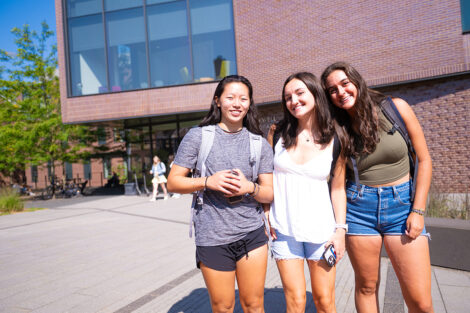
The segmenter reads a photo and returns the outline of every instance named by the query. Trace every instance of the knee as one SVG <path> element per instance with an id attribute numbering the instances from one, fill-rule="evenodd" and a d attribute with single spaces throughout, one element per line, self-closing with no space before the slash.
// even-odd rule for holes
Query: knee
<path id="1" fill-rule="evenodd" d="M 434 312 L 433 310 L 432 301 L 429 299 L 423 299 L 409 305 L 407 304 L 409 308 L 409 312 L 424 313 L 429 313 Z"/>
<path id="2" fill-rule="evenodd" d="M 317 312 L 333 312 L 335 307 L 334 300 L 334 296 L 329 294 L 325 294 L 320 296 L 314 297 L 314 301 Z"/>
<path id="3" fill-rule="evenodd" d="M 357 282 L 356 280 L 356 292 L 360 293 L 359 294 L 368 296 L 370 295 L 374 295 L 377 293 L 379 281 L 367 281 Z"/>
<path id="4" fill-rule="evenodd" d="M 243 311 L 247 313 L 259 313 L 264 312 L 264 306 L 263 297 L 250 297 L 250 299 L 240 299 L 240 301 L 242 305 Z"/>
<path id="5" fill-rule="evenodd" d="M 216 302 L 212 302 L 212 310 L 213 312 L 222 313 L 233 312 L 235 302 L 233 300 L 232 302 L 226 301 L 220 301 Z"/>
<path id="6" fill-rule="evenodd" d="M 297 293 L 292 293 L 286 294 L 286 302 L 288 307 L 287 311 L 292 312 L 304 312 L 306 303 L 306 295 L 304 291 L 304 293 L 296 292 Z"/>

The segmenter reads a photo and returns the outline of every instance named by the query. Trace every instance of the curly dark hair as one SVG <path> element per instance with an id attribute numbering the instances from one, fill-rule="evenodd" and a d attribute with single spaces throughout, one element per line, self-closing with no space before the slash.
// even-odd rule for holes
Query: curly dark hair
<path id="1" fill-rule="evenodd" d="M 328 101 L 321 84 L 318 78 L 314 74 L 307 72 L 299 72 L 289 76 L 284 83 L 282 91 L 282 106 L 284 115 L 282 120 L 279 121 L 276 126 L 276 131 L 279 131 L 284 141 L 284 146 L 286 149 L 297 144 L 297 134 L 298 120 L 287 110 L 285 95 L 285 86 L 291 81 L 295 79 L 302 81 L 313 96 L 315 100 L 314 113 L 314 123 L 312 130 L 316 143 L 321 144 L 326 144 L 330 142 L 334 135 L 334 129 L 333 122 Z"/>
<path id="2" fill-rule="evenodd" d="M 211 106 L 208 113 L 199 124 L 199 127 L 210 125 L 215 125 L 221 121 L 221 109 L 217 105 L 216 99 L 219 99 L 223 93 L 226 85 L 230 84 L 235 82 L 244 84 L 248 88 L 249 92 L 250 105 L 247 113 L 243 120 L 243 126 L 246 127 L 248 131 L 255 134 L 262 135 L 263 134 L 259 127 L 258 112 L 253 100 L 253 89 L 251 84 L 248 79 L 242 76 L 238 75 L 230 75 L 222 79 L 217 86 L 212 99 Z"/>
<path id="3" fill-rule="evenodd" d="M 335 62 L 327 67 L 323 72 L 321 76 L 322 85 L 331 103 L 331 96 L 327 89 L 326 80 L 331 73 L 337 70 L 343 71 L 351 82 L 356 87 L 358 92 L 356 102 L 354 105 L 356 116 L 353 121 L 344 109 L 341 109 L 332 104 L 333 115 L 341 129 L 337 132 L 345 155 L 351 155 L 358 156 L 362 154 L 369 154 L 374 152 L 379 141 L 379 126 L 378 113 L 380 109 L 379 105 L 381 101 L 385 99 L 385 95 L 377 91 L 370 89 L 363 78 L 355 68 L 348 63 L 344 62 Z M 353 127 L 354 122 L 357 126 L 355 131 Z"/>

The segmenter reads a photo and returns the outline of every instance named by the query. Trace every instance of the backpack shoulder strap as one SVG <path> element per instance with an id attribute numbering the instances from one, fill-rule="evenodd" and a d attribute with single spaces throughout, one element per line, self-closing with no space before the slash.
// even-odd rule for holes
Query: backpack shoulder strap
<path id="1" fill-rule="evenodd" d="M 404 121 L 396 106 L 391 98 L 389 96 L 380 104 L 382 111 L 387 119 L 392 123 L 392 134 L 396 130 L 399 132 L 405 141 L 408 147 L 410 163 L 410 171 L 413 172 L 413 182 L 411 198 L 413 202 L 416 188 L 416 183 L 418 167 L 418 159 L 410 138 Z"/>
<path id="2" fill-rule="evenodd" d="M 194 170 L 193 177 L 200 177 L 205 176 L 206 168 L 205 162 L 212 147 L 215 135 L 215 125 L 208 125 L 202 127 L 201 142 L 197 159 L 196 163 L 196 167 Z M 193 221 L 194 211 L 197 204 L 202 205 L 203 201 L 203 196 L 204 190 L 200 190 L 193 194 L 193 198 L 191 206 L 190 220 L 189 225 L 189 237 L 192 237 Z"/>
<path id="3" fill-rule="evenodd" d="M 249 132 L 250 148 L 250 165 L 252 168 L 252 178 L 253 182 L 256 182 L 258 177 L 258 173 L 260 164 L 262 145 L 262 139 L 261 135 L 251 134 L 253 133 Z"/>
<path id="4" fill-rule="evenodd" d="M 341 144 L 339 140 L 339 138 L 335 132 L 335 134 L 333 140 L 333 148 L 332 157 L 333 157 L 331 166 L 330 175 L 330 179 L 334 176 L 334 172 L 337 161 L 338 160 L 341 149 Z"/>
<path id="5" fill-rule="evenodd" d="M 205 162 L 212 147 L 214 139 L 215 133 L 215 125 L 210 125 L 202 127 L 202 134 L 201 143 L 198 155 L 196 166 L 196 177 L 205 176 L 206 167 Z"/>

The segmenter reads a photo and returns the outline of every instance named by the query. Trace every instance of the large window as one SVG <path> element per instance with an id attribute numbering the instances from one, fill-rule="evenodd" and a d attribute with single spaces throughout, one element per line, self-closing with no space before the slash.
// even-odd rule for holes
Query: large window
<path id="1" fill-rule="evenodd" d="M 143 88 L 169 86 L 217 80 L 237 72 L 235 50 L 232 4 L 230 0 L 62 0 L 66 3 L 68 43 L 69 95 L 74 96 L 142 89 Z"/>
<path id="2" fill-rule="evenodd" d="M 460 0 L 461 8 L 462 28 L 463 33 L 467 33 L 470 32 L 470 1 L 464 0 Z"/>

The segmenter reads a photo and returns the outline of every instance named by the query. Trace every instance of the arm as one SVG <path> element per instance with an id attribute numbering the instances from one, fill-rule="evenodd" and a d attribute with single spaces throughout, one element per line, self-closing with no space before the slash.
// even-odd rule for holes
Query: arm
<path id="1" fill-rule="evenodd" d="M 347 204 L 345 187 L 346 169 L 346 159 L 347 158 L 340 156 L 337 161 L 334 171 L 334 175 L 331 184 L 331 192 L 330 192 L 332 204 L 335 215 L 336 224 L 346 224 L 346 202 Z M 337 257 L 338 263 L 344 255 L 345 249 L 345 236 L 346 230 L 342 228 L 336 228 L 333 235 L 327 243 L 328 244 L 333 243 L 336 251 Z"/>
<path id="2" fill-rule="evenodd" d="M 418 167 L 418 174 L 416 184 L 416 190 L 414 202 L 412 203 L 414 209 L 425 210 L 427 197 L 431 182 L 432 172 L 432 163 L 425 139 L 423 131 L 416 116 L 408 103 L 402 99 L 398 98 L 394 98 L 393 100 L 404 121 L 419 162 Z M 424 217 L 416 213 L 412 212 L 408 217 L 406 234 L 412 239 L 418 238 L 424 226 Z"/>

